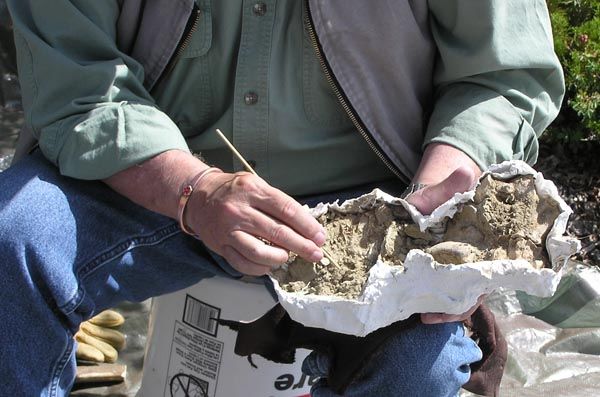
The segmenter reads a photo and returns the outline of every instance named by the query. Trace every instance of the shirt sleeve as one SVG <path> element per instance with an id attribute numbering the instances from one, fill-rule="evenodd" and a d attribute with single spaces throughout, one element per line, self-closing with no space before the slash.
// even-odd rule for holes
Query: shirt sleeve
<path id="1" fill-rule="evenodd" d="M 450 144 L 465 152 L 484 170 L 492 164 L 512 159 L 524 160 L 531 164 L 537 160 L 538 148 L 537 138 L 557 115 L 564 93 L 564 75 L 554 51 L 549 14 L 544 0 L 429 0 L 432 33 L 438 49 L 434 78 L 435 94 L 434 105 L 426 133 L 424 145 L 434 142 Z"/>
<path id="2" fill-rule="evenodd" d="M 179 128 L 156 105 L 143 85 L 144 73 L 142 65 L 116 48 L 116 22 L 119 15 L 119 6 L 117 0 L 98 1 L 88 0 L 67 1 L 7 0 L 13 20 L 18 57 L 19 71 L 26 121 L 33 131 L 45 156 L 59 167 L 61 174 L 81 179 L 101 179 L 171 149 L 189 150 Z"/>

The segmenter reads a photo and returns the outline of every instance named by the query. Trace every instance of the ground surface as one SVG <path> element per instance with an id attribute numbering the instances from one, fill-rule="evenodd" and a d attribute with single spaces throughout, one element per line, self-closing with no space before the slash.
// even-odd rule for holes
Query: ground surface
<path id="1" fill-rule="evenodd" d="M 574 211 L 568 227 L 568 234 L 577 237 L 582 242 L 582 249 L 575 259 L 579 260 L 589 265 L 600 266 L 600 140 L 594 141 L 582 141 L 570 144 L 550 143 L 542 143 L 538 163 L 535 168 L 542 172 L 546 178 L 552 180 L 558 187 L 561 195 Z"/>

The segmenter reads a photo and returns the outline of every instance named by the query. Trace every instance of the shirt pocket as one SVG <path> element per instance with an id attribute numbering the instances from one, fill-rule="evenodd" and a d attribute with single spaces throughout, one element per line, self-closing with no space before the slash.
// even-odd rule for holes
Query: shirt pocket
<path id="1" fill-rule="evenodd" d="M 303 52 L 303 91 L 304 111 L 309 122 L 323 126 L 351 125 L 350 121 L 333 89 L 333 83 L 329 81 L 319 61 L 317 54 L 309 37 L 306 29 L 304 29 Z"/>
<path id="2" fill-rule="evenodd" d="M 212 39 L 212 21 L 211 4 L 210 0 L 197 0 L 197 5 L 195 10 L 196 14 L 192 27 L 191 35 L 189 35 L 186 43 L 181 44 L 185 46 L 181 54 L 181 59 L 187 59 L 205 56 L 211 47 Z"/>
<path id="3" fill-rule="evenodd" d="M 167 105 L 169 113 L 182 132 L 187 137 L 196 135 L 200 129 L 211 121 L 214 111 L 213 107 L 214 99 L 210 67 L 212 54 L 210 50 L 213 44 L 211 0 L 197 0 L 196 17 L 190 34 L 182 45 L 175 69 L 174 78 L 165 89 L 165 97 L 169 99 Z"/>

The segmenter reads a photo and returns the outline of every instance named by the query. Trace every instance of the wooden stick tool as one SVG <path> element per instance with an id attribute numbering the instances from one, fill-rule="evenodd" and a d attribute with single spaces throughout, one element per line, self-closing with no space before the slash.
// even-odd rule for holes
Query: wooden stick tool
<path id="1" fill-rule="evenodd" d="M 244 158 L 241 154 L 227 138 L 220 129 L 217 128 L 216 131 L 219 136 L 230 149 L 236 156 L 244 166 L 248 172 L 258 176 L 258 175 L 250 165 Z M 329 252 L 322 247 L 321 248 L 322 252 L 323 250 L 324 257 L 328 260 L 330 264 L 334 265 L 335 267 L 339 267 L 332 258 L 331 254 L 327 253 Z"/>

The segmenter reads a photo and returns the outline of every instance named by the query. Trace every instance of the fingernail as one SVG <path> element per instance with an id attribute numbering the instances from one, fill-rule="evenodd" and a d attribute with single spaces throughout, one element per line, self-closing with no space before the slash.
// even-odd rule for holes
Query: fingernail
<path id="1" fill-rule="evenodd" d="M 324 256 L 322 251 L 320 250 L 314 250 L 310 257 L 310 261 L 313 262 L 319 262 Z"/>
<path id="2" fill-rule="evenodd" d="M 323 231 L 319 231 L 313 238 L 313 241 L 319 246 L 321 246 L 325 243 L 326 239 L 326 235 Z"/>

